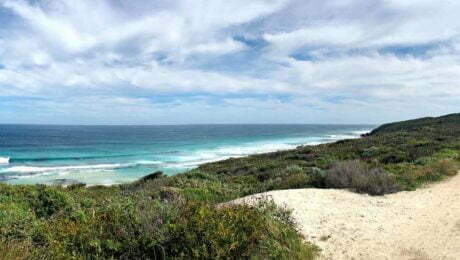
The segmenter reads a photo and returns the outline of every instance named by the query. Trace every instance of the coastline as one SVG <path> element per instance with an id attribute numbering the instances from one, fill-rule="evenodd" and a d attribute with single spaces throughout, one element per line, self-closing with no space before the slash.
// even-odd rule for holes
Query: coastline
<path id="1" fill-rule="evenodd" d="M 218 163 L 227 160 L 232 159 L 236 159 L 253 156 L 254 155 L 262 155 L 272 153 L 280 152 L 284 152 L 294 150 L 300 147 L 311 146 L 315 146 L 319 145 L 332 143 L 340 141 L 347 140 L 357 139 L 361 138 L 372 131 L 371 129 L 364 131 L 356 131 L 356 137 L 347 136 L 347 138 L 340 139 L 340 138 L 322 142 L 314 142 L 297 145 L 295 147 L 291 147 L 284 149 L 271 150 L 238 156 L 235 156 L 206 161 L 184 171 L 174 175 L 187 173 L 189 171 L 198 168 L 203 165 L 211 163 Z M 103 186 L 107 187 L 120 185 L 132 183 L 140 180 L 142 177 L 140 179 L 129 182 L 122 183 L 102 184 L 88 184 L 90 185 L 84 184 L 88 187 Z M 67 186 L 61 185 L 65 188 Z"/>
<path id="2" fill-rule="evenodd" d="M 177 174 L 184 173 L 209 163 L 213 163 L 229 159 L 295 149 L 300 146 L 324 144 L 346 139 L 355 139 L 372 130 L 372 126 L 353 127 L 356 130 L 348 130 L 338 131 L 334 134 L 314 135 L 262 140 L 253 143 L 249 142 L 241 142 L 240 144 L 216 143 L 216 147 L 201 148 L 195 151 L 184 151 L 180 154 L 172 153 L 166 155 L 172 158 L 177 157 L 176 162 L 171 162 L 169 158 L 164 161 L 141 156 L 137 159 L 130 161 L 122 157 L 118 160 L 113 160 L 105 162 L 85 162 L 86 158 L 91 158 L 90 155 L 84 155 L 80 160 L 77 156 L 74 163 L 79 164 L 66 163 L 65 158 L 56 158 L 63 164 L 43 164 L 48 162 L 47 158 L 26 159 L 7 157 L 2 156 L 4 164 L 0 164 L 0 181 L 3 176 L 3 182 L 14 184 L 41 184 L 52 185 L 56 182 L 61 183 L 85 183 L 89 186 L 95 186 L 100 185 L 107 186 L 125 184 L 133 182 L 152 172 L 161 171 L 170 176 Z M 8 180 L 1 173 L 10 175 Z M 180 150 L 180 148 L 173 149 L 171 150 Z"/>
<path id="3" fill-rule="evenodd" d="M 254 153 L 245 155 L 229 157 L 206 161 L 197 165 L 197 166 L 176 174 L 174 175 L 187 173 L 189 171 L 198 168 L 203 165 L 211 163 L 217 163 L 222 162 L 226 160 L 232 159 L 236 159 L 248 157 L 255 155 L 262 155 L 271 153 L 291 151 L 300 147 L 311 146 L 315 146 L 323 144 L 333 143 L 339 141 L 357 139 L 368 133 L 373 129 L 366 131 L 360 131 L 356 137 L 350 137 L 342 139 L 336 139 L 329 141 L 322 142 L 308 143 L 302 144 L 295 147 L 285 148 L 287 149 L 272 150 Z M 70 183 L 66 184 L 45 183 L 45 185 L 59 186 L 63 187 L 67 187 L 74 184 L 83 184 L 87 187 L 94 187 L 101 186 L 108 187 L 121 185 L 133 183 L 143 178 L 141 177 L 140 179 L 134 180 L 130 182 L 125 182 L 105 184 L 87 184 L 83 182 L 76 182 L 72 179 L 56 179 L 56 181 L 67 181 Z"/>

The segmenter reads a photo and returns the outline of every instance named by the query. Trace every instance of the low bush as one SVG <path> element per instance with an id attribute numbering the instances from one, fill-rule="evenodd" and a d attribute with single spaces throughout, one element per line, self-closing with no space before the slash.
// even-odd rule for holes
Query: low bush
<path id="1" fill-rule="evenodd" d="M 24 204 L 20 203 L 13 203 L 0 203 L 0 238 L 6 238 L 11 240 L 16 239 L 21 239 L 28 238 L 29 233 L 28 231 L 32 229 L 33 222 L 35 219 L 35 215 L 33 211 Z"/>
<path id="2" fill-rule="evenodd" d="M 317 251 L 316 247 L 304 243 L 298 234 L 289 213 L 276 207 L 272 202 L 260 202 L 256 206 L 238 205 L 217 207 L 207 204 L 188 202 L 181 218 L 189 220 L 178 225 L 176 231 L 179 235 L 171 248 L 167 248 L 167 254 L 190 258 L 208 259 L 231 258 L 229 259 L 248 258 L 299 259 L 312 259 Z"/>
<path id="3" fill-rule="evenodd" d="M 186 180 L 177 180 L 169 182 L 189 186 L 189 192 L 194 193 L 188 199 L 186 189 L 164 186 L 155 191 L 137 188 L 133 190 L 101 187 L 88 189 L 70 189 L 66 191 L 59 187 L 25 186 L 12 186 L 0 185 L 0 259 L 4 258 L 51 259 L 157 259 L 179 258 L 184 259 L 201 258 L 273 258 L 312 259 L 318 250 L 313 246 L 304 243 L 287 211 L 278 208 L 272 203 L 264 202 L 254 206 L 239 205 L 222 207 L 213 202 L 221 191 L 218 184 L 205 179 L 197 180 L 182 176 Z M 213 189 L 211 198 L 199 194 L 207 188 Z M 43 203 L 37 203 L 40 197 Z"/>
<path id="4" fill-rule="evenodd" d="M 282 178 L 282 181 L 277 185 L 276 189 L 297 189 L 302 188 L 311 187 L 312 179 L 311 181 L 312 177 L 311 176 L 305 173 L 297 173 L 295 174 L 291 174 L 286 176 Z"/>
<path id="5" fill-rule="evenodd" d="M 145 181 L 143 182 L 150 180 L 161 178 L 161 177 L 165 177 L 165 176 L 162 171 L 157 171 L 153 173 L 145 176 L 140 179 L 139 181 Z"/>
<path id="6" fill-rule="evenodd" d="M 442 180 L 445 176 L 452 176 L 456 174 L 458 170 L 458 164 L 452 160 L 440 160 L 427 165 L 422 166 L 417 168 L 413 173 L 415 177 L 414 181 L 422 183 L 427 182 L 438 181 Z"/>
<path id="7" fill-rule="evenodd" d="M 449 159 L 444 159 L 438 161 L 431 166 L 433 172 L 437 172 L 439 174 L 443 176 L 452 176 L 456 175 L 459 170 L 459 163 L 453 160 Z"/>
<path id="8" fill-rule="evenodd" d="M 328 171 L 325 177 L 324 184 L 325 182 L 326 187 L 333 188 L 344 188 L 351 189 L 359 193 L 366 193 L 372 195 L 381 195 L 398 191 L 395 179 L 389 174 L 382 169 L 378 168 L 371 168 L 366 163 L 356 160 L 352 161 L 345 161 L 334 164 Z"/>
<path id="9" fill-rule="evenodd" d="M 74 203 L 73 199 L 69 195 L 69 194 L 64 191 L 59 190 L 44 186 L 39 186 L 37 194 L 35 198 L 32 202 L 34 210 L 38 217 L 49 217 L 55 213 L 62 210 L 66 210 L 70 211 L 74 208 Z"/>
<path id="10" fill-rule="evenodd" d="M 396 183 L 395 178 L 391 176 L 391 175 L 380 168 L 375 168 L 370 170 L 366 173 L 364 181 L 356 183 L 354 187 L 357 193 L 366 193 L 372 195 L 382 195 L 392 193 L 399 191 L 399 187 Z"/>
<path id="11" fill-rule="evenodd" d="M 439 181 L 447 177 L 455 175 L 460 169 L 460 164 L 457 160 L 449 159 L 442 159 L 438 160 L 432 159 L 425 159 L 423 164 L 407 164 L 409 163 L 387 166 L 389 171 L 394 172 L 399 184 L 403 189 L 408 190 L 413 190 L 425 184 L 430 182 Z"/>

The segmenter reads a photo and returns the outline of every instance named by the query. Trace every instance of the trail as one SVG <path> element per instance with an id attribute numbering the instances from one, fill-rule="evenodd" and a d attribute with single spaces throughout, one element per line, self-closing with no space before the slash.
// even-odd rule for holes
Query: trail
<path id="1" fill-rule="evenodd" d="M 401 192 L 379 197 L 357 194 L 344 190 L 322 189 L 306 189 L 274 191 L 250 196 L 236 200 L 235 203 L 251 203 L 255 198 L 266 197 L 272 198 L 276 204 L 287 207 L 293 210 L 293 215 L 299 225 L 300 230 L 307 240 L 313 242 L 322 249 L 321 259 L 409 259 L 413 260 L 440 259 L 460 259 L 460 174 L 447 180 L 410 192 Z"/>

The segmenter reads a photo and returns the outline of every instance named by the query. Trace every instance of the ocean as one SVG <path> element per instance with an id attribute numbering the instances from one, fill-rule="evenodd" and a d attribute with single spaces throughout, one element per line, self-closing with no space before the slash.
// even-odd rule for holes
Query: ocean
<path id="1" fill-rule="evenodd" d="M 170 176 L 196 167 L 204 163 L 253 154 L 291 149 L 301 145 L 311 145 L 336 141 L 341 139 L 356 138 L 372 129 L 370 125 L 181 125 L 159 126 L 67 126 L 45 125 L 0 125 L 0 182 L 15 184 L 50 184 L 65 180 L 83 182 L 89 185 L 107 185 L 130 182 L 156 171 L 162 171 Z"/>

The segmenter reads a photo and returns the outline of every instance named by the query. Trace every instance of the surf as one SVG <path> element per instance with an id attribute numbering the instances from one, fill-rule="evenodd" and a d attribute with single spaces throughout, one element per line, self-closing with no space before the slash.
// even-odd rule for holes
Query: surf
<path id="1" fill-rule="evenodd" d="M 107 164 L 81 165 L 57 166 L 14 166 L 0 170 L 0 173 L 20 173 L 24 174 L 28 173 L 30 174 L 48 172 L 64 172 L 75 171 L 106 170 L 113 170 L 117 169 L 135 167 L 141 165 L 154 165 L 163 163 L 158 161 L 137 161 L 139 162 L 120 164 L 121 163 Z"/>
<path id="2" fill-rule="evenodd" d="M 149 154 L 121 154 L 117 155 L 112 155 L 90 156 L 80 156 L 58 157 L 46 157 L 24 158 L 7 158 L 9 159 L 9 163 L 23 163 L 32 162 L 30 163 L 37 162 L 42 162 L 63 161 L 77 161 L 90 160 L 103 159 L 116 158 L 131 157 L 140 156 L 151 155 Z M 0 158 L 0 162 L 1 164 L 1 160 Z"/>
<path id="3" fill-rule="evenodd" d="M 9 164 L 10 160 L 10 158 L 8 157 L 0 157 L 0 164 Z"/>

